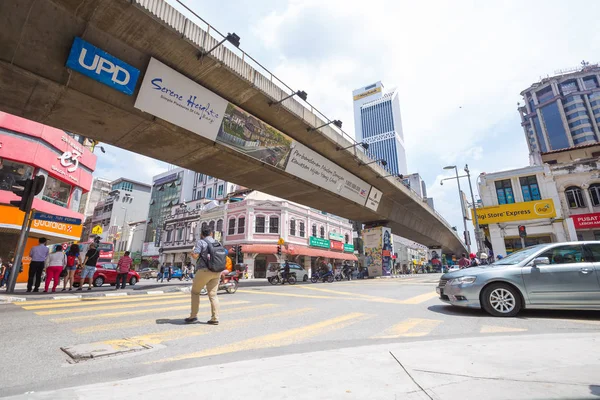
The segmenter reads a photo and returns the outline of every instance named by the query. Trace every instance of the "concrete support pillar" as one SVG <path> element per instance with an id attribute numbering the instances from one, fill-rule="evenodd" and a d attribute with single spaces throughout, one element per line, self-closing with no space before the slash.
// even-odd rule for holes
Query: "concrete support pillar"
<path id="1" fill-rule="evenodd" d="M 244 253 L 243 263 L 247 265 L 248 267 L 248 276 L 249 280 L 254 278 L 254 274 L 255 262 L 254 261 L 258 253 Z"/>
<path id="2" fill-rule="evenodd" d="M 304 264 L 303 266 L 308 273 L 309 280 L 311 278 L 312 274 L 312 268 L 311 261 L 311 257 L 308 256 L 304 256 Z"/>

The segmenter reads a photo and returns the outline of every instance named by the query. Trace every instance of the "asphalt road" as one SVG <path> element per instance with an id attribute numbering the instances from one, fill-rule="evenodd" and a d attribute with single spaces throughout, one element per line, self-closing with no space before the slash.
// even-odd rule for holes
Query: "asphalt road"
<path id="1" fill-rule="evenodd" d="M 238 361 L 265 359 L 275 356 L 306 353 L 334 349 L 349 349 L 367 345 L 416 342 L 440 339 L 481 338 L 500 336 L 593 333 L 600 332 L 600 312 L 554 311 L 525 311 L 516 318 L 494 318 L 481 311 L 454 308 L 440 303 L 434 290 L 438 275 L 425 275 L 405 278 L 278 286 L 264 284 L 243 286 L 235 295 L 219 295 L 221 306 L 221 324 L 213 327 L 205 324 L 183 325 L 182 320 L 189 312 L 189 294 L 181 293 L 58 300 L 46 300 L 42 297 L 15 304 L 0 305 L 2 335 L 0 360 L 0 396 L 6 396 L 139 377 L 149 374 Z M 60 349 L 79 345 L 140 351 L 76 362 Z M 210 317 L 207 298 L 202 295 L 200 319 L 204 321 Z M 182 383 L 195 377 L 181 375 Z"/>

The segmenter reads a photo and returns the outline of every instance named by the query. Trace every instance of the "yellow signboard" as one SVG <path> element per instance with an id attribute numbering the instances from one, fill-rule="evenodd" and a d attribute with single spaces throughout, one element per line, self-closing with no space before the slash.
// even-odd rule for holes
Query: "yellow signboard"
<path id="1" fill-rule="evenodd" d="M 381 87 L 377 87 L 377 88 L 372 89 L 356 95 L 353 97 L 354 101 L 360 100 L 361 99 L 372 95 L 377 93 L 381 92 L 382 88 Z"/>
<path id="2" fill-rule="evenodd" d="M 284 245 L 285 243 L 284 239 L 280 237 L 277 243 L 279 244 L 277 245 Z"/>
<path id="3" fill-rule="evenodd" d="M 103 232 L 102 226 L 98 225 L 97 225 L 95 226 L 94 226 L 91 232 L 92 234 L 97 235 L 101 235 Z"/>
<path id="4" fill-rule="evenodd" d="M 489 207 L 477 208 L 477 214 L 480 224 L 487 224 L 509 222 L 538 219 L 551 218 L 556 217 L 556 210 L 552 199 L 546 199 L 544 200 L 530 201 Z M 473 210 L 470 211 L 473 215 Z"/>

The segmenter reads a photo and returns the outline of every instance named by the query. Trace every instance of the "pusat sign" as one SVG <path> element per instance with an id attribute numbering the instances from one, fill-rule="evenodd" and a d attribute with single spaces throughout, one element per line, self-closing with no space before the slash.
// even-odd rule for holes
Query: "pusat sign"
<path id="1" fill-rule="evenodd" d="M 130 95 L 134 93 L 137 81 L 139 77 L 139 70 L 85 41 L 76 36 L 67 61 L 66 66 L 104 84 L 124 93 Z"/>

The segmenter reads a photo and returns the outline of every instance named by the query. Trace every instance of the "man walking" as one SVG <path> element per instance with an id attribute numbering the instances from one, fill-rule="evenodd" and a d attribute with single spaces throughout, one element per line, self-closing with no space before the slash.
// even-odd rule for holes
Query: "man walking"
<path id="1" fill-rule="evenodd" d="M 193 323 L 197 321 L 197 316 L 199 309 L 201 290 L 206 286 L 211 307 L 211 319 L 206 323 L 212 325 L 218 325 L 219 304 L 217 296 L 217 290 L 221 272 L 225 270 L 226 260 L 226 252 L 222 245 L 212 237 L 212 230 L 208 227 L 201 229 L 201 238 L 197 242 L 190 256 L 197 260 L 197 267 L 191 290 L 191 316 L 185 319 L 185 323 Z"/>
<path id="2" fill-rule="evenodd" d="M 132 258 L 130 256 L 130 252 L 126 251 L 123 256 L 119 260 L 117 266 L 117 273 L 116 286 L 115 290 L 119 289 L 119 283 L 122 282 L 120 289 L 125 289 L 127 281 L 128 274 L 133 262 Z"/>
<path id="3" fill-rule="evenodd" d="M 458 262 L 459 268 L 462 269 L 467 267 L 470 266 L 471 263 L 469 259 L 468 260 L 465 253 L 462 253 L 462 257 L 461 258 Z"/>
<path id="4" fill-rule="evenodd" d="M 92 290 L 92 286 L 93 278 L 96 270 L 96 266 L 100 254 L 95 243 L 91 243 L 85 257 L 83 269 L 81 273 L 80 285 L 77 291 L 82 291 L 85 280 L 87 277 L 89 284 L 88 291 Z"/>
<path id="5" fill-rule="evenodd" d="M 31 259 L 29 270 L 27 288 L 27 292 L 32 292 L 32 287 L 34 292 L 38 292 L 41 281 L 41 276 L 43 271 L 45 267 L 45 262 L 50 250 L 46 246 L 47 239 L 43 237 L 39 239 L 39 244 L 31 248 L 29 255 Z"/>

